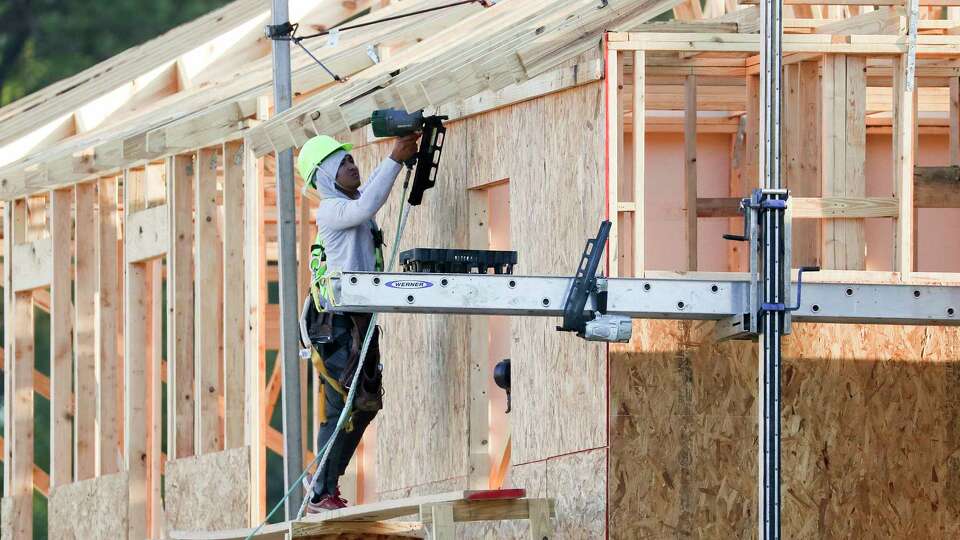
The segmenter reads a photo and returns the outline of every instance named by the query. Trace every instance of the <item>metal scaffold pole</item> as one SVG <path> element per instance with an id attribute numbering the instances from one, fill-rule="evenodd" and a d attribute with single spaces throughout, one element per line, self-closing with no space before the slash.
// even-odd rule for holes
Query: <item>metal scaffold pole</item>
<path id="1" fill-rule="evenodd" d="M 779 539 L 781 530 L 781 446 L 780 442 L 781 414 L 781 342 L 784 329 L 784 311 L 763 308 L 761 312 L 759 359 L 758 448 L 759 489 L 758 498 L 759 537 L 765 540 Z M 782 189 L 780 172 L 781 128 L 782 0 L 762 0 L 761 6 L 761 116 L 760 187 L 765 190 L 778 190 Z M 785 236 L 783 211 L 762 212 L 761 233 L 762 294 L 764 306 L 784 304 L 784 272 L 786 245 L 791 240 Z"/>
<path id="2" fill-rule="evenodd" d="M 288 149 L 277 153 L 277 164 L 276 168 L 279 253 L 279 280 L 281 328 L 281 338 L 280 359 L 283 371 L 282 384 L 282 412 L 283 416 L 285 485 L 289 486 L 299 477 L 303 466 L 301 422 L 301 401 L 299 367 L 298 308 L 295 206 L 293 160 L 292 150 Z M 290 42 L 285 40 L 272 40 L 275 114 L 290 108 L 292 103 L 290 49 Z M 280 25 L 287 22 L 289 18 L 287 0 L 272 0 L 272 25 Z M 295 489 L 286 501 L 286 515 L 288 520 L 295 518 L 302 501 L 301 489 Z"/>

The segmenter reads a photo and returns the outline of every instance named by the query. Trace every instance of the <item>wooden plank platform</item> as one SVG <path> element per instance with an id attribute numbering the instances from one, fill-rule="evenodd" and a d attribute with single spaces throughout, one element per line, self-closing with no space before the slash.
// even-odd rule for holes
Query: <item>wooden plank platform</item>
<path id="1" fill-rule="evenodd" d="M 539 539 L 552 537 L 551 518 L 555 515 L 554 502 L 548 499 L 526 499 L 524 489 L 505 489 L 501 490 L 465 490 L 365 504 L 309 516 L 299 520 L 266 525 L 252 537 L 258 540 L 281 540 L 297 538 L 425 538 L 427 530 L 433 529 L 433 539 L 453 538 L 453 524 L 459 522 L 531 519 L 531 530 Z M 170 538 L 174 540 L 244 540 L 253 532 L 253 528 L 209 532 L 187 531 L 170 531 Z M 417 516 L 415 521 L 385 521 L 407 516 Z"/>

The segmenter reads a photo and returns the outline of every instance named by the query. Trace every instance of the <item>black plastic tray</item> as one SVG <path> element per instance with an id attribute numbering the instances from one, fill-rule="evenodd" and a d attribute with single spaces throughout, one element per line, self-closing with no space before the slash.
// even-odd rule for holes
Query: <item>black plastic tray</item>
<path id="1" fill-rule="evenodd" d="M 417 248 L 404 251 L 400 255 L 400 263 L 404 272 L 431 273 L 478 273 L 487 274 L 492 269 L 494 274 L 512 274 L 514 266 L 517 262 L 517 252 L 512 251 L 473 250 L 429 248 Z"/>

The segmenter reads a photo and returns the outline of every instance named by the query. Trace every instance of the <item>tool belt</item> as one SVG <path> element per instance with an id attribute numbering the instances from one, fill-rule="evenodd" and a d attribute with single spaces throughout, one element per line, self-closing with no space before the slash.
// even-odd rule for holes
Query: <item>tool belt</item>
<path id="1" fill-rule="evenodd" d="M 306 299 L 301 317 L 301 341 L 309 342 L 313 365 L 320 377 L 332 388 L 340 394 L 345 404 L 352 381 L 360 365 L 360 354 L 364 338 L 371 321 L 371 314 L 337 314 L 317 309 L 312 293 Z M 357 380 L 357 387 L 354 393 L 353 410 L 358 411 L 376 412 L 382 408 L 382 371 L 380 365 L 379 337 L 380 331 L 378 326 L 374 331 L 361 372 Z M 347 350 L 346 363 L 338 377 L 334 377 L 327 368 L 324 357 L 329 358 L 341 353 L 342 348 Z M 321 408 L 325 407 L 325 396 L 320 395 Z M 343 322 L 336 323 L 335 317 L 347 322 L 345 329 Z M 325 411 L 321 410 L 321 418 L 326 418 Z M 321 386 L 321 394 L 325 390 Z"/>

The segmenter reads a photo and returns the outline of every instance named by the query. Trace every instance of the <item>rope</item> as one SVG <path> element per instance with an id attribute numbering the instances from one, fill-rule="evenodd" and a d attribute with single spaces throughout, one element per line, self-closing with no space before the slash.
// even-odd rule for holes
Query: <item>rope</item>
<path id="1" fill-rule="evenodd" d="M 344 408 L 339 418 L 333 434 L 325 445 L 322 458 L 312 478 L 308 491 L 308 497 L 304 498 L 296 517 L 298 519 L 303 515 L 309 496 L 312 496 L 314 486 L 325 466 L 332 448 L 332 444 L 339 435 L 346 420 L 352 411 L 353 402 L 356 388 L 375 329 L 379 313 L 373 313 L 366 332 L 360 354 L 357 369 L 353 377 Z M 396 234 L 389 261 L 386 267 L 386 272 L 392 271 L 399 251 L 399 245 L 407 220 L 411 206 L 408 202 L 403 202 L 406 198 L 408 183 L 412 168 L 408 167 L 401 200 L 402 207 Z"/>
<path id="2" fill-rule="evenodd" d="M 339 435 L 346 420 L 351 414 L 356 387 L 376 325 L 378 314 L 373 313 L 365 335 L 358 362 L 357 369 L 353 377 L 344 407 L 337 422 L 334 433 L 327 441 L 314 458 L 291 485 L 280 500 L 270 511 L 265 518 L 244 540 L 250 540 L 262 529 L 296 489 L 301 486 L 310 469 L 319 463 L 309 485 L 308 492 L 302 502 L 295 519 L 299 519 L 303 514 L 307 503 L 312 495 L 314 486 L 318 479 L 322 470 L 328 459 L 333 443 Z M 408 167 L 406 172 L 401 199 L 401 210 L 398 219 L 398 226 L 386 271 L 391 272 L 399 252 L 399 245 L 411 207 L 406 198 L 412 167 Z"/>

